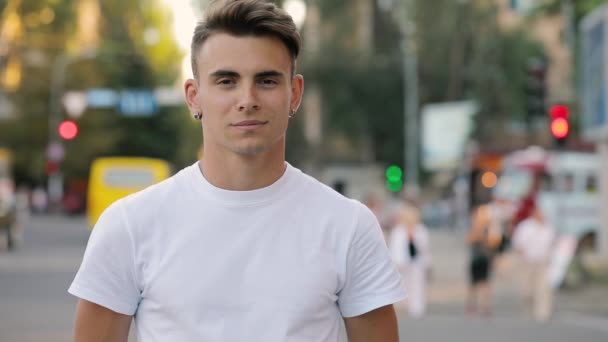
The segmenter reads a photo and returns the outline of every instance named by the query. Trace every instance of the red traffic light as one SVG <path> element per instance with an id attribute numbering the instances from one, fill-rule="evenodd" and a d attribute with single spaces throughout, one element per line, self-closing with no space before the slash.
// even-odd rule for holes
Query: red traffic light
<path id="1" fill-rule="evenodd" d="M 569 123 L 567 119 L 562 117 L 558 117 L 553 119 L 552 118 L 550 130 L 551 128 L 551 133 L 555 139 L 563 139 L 567 137 L 569 133 L 570 127 Z"/>
<path id="2" fill-rule="evenodd" d="M 79 128 L 78 130 L 78 125 L 73 121 L 69 120 L 65 120 L 60 124 L 58 128 L 58 132 L 60 137 L 66 140 L 71 140 L 75 138 L 78 134 Z"/>
<path id="3" fill-rule="evenodd" d="M 569 109 L 567 106 L 563 105 L 555 105 L 550 108 L 550 116 L 552 119 L 556 119 L 560 118 L 564 119 L 568 119 L 569 115 Z"/>

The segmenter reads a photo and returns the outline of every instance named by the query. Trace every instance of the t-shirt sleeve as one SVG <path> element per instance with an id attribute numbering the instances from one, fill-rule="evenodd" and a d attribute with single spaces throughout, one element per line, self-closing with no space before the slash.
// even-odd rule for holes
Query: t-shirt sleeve
<path id="1" fill-rule="evenodd" d="M 68 292 L 77 297 L 100 305 L 118 313 L 129 315 L 133 315 L 137 308 L 141 294 L 135 271 L 135 266 L 133 240 L 124 217 L 123 210 L 119 202 L 109 207 L 100 217 L 93 230 L 89 239 L 82 263 Z"/>
<path id="2" fill-rule="evenodd" d="M 349 246 L 346 263 L 346 272 L 344 284 L 338 294 L 338 304 L 343 317 L 352 317 L 361 315 L 378 308 L 404 300 L 406 296 L 401 278 L 392 260 L 379 225 L 375 217 L 371 211 L 362 205 L 354 233 Z"/>

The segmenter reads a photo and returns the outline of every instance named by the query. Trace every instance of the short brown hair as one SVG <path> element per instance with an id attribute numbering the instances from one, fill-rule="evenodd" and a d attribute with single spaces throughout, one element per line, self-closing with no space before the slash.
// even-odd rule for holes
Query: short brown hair
<path id="1" fill-rule="evenodd" d="M 295 63 L 300 51 L 301 40 L 295 24 L 288 13 L 271 2 L 263 0 L 215 0 L 209 6 L 202 21 L 196 26 L 191 43 L 191 63 L 194 77 L 198 80 L 197 59 L 198 51 L 207 39 L 212 35 L 218 33 L 226 33 L 236 36 L 268 36 L 280 39 L 287 48 L 292 59 L 292 72 L 295 73 Z"/>

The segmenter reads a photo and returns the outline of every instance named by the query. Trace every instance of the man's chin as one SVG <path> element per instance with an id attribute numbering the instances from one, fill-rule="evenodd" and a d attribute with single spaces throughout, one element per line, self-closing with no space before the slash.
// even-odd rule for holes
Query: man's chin
<path id="1" fill-rule="evenodd" d="M 261 154 L 269 150 L 269 146 L 259 145 L 251 145 L 247 146 L 240 146 L 232 150 L 236 153 L 243 156 L 248 157 L 253 157 Z"/>

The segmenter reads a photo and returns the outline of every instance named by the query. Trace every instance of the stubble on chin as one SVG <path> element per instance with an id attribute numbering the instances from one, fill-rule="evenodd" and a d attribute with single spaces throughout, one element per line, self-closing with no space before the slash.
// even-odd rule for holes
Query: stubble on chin
<path id="1" fill-rule="evenodd" d="M 259 144 L 246 144 L 242 145 L 233 146 L 229 149 L 233 152 L 244 157 L 254 157 L 263 153 L 271 149 L 271 145 Z"/>

